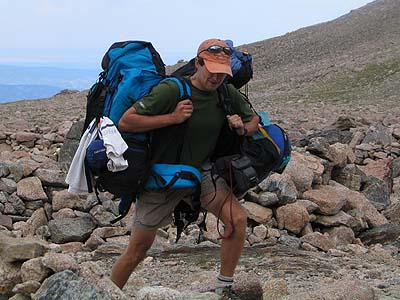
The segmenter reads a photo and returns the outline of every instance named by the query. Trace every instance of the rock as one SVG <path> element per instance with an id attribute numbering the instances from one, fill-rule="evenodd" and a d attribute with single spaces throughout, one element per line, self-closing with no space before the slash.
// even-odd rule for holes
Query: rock
<path id="1" fill-rule="evenodd" d="M 276 193 L 279 199 L 279 204 L 282 205 L 295 202 L 297 198 L 297 190 L 295 185 L 288 174 L 280 174 L 274 173 L 262 182 L 259 185 L 262 190 Z"/>
<path id="2" fill-rule="evenodd" d="M 347 144 L 351 141 L 352 137 L 352 133 L 349 131 L 345 131 L 337 129 L 339 128 L 335 128 L 329 127 L 331 128 L 325 128 L 321 130 L 319 130 L 314 133 L 310 135 L 308 135 L 308 138 L 311 139 L 316 137 L 320 137 L 325 139 L 329 144 L 333 144 L 338 142 L 340 143 Z"/>
<path id="3" fill-rule="evenodd" d="M 266 300 L 279 300 L 284 298 L 282 297 L 289 295 L 288 286 L 287 282 L 283 279 L 280 279 L 272 278 L 267 280 L 267 281 L 263 286 L 263 295 L 264 295 L 263 299 Z"/>
<path id="4" fill-rule="evenodd" d="M 288 164 L 283 173 L 289 175 L 293 181 L 298 191 L 303 192 L 312 188 L 312 184 L 315 176 L 313 170 L 312 171 L 313 165 L 309 163 L 311 159 L 314 160 L 314 164 L 317 165 L 319 162 L 315 158 L 310 156 L 306 156 L 297 152 L 292 152 L 291 159 Z"/>
<path id="5" fill-rule="evenodd" d="M 319 215 L 314 222 L 315 223 L 320 224 L 327 227 L 331 227 L 343 225 L 350 227 L 354 227 L 357 224 L 355 218 L 350 215 L 344 212 L 345 211 L 340 211 L 338 214 L 329 216 L 325 216 Z"/>
<path id="6" fill-rule="evenodd" d="M 237 293 L 241 300 L 263 300 L 263 291 L 261 282 L 259 278 L 253 273 L 248 273 L 242 271 L 235 275 L 234 290 Z"/>
<path id="7" fill-rule="evenodd" d="M 31 298 L 32 297 L 21 294 L 18 293 L 16 294 L 12 297 L 7 300 L 31 300 Z"/>
<path id="8" fill-rule="evenodd" d="M 17 185 L 15 181 L 11 179 L 7 178 L 0 178 L 0 191 L 2 191 L 6 192 L 10 194 L 14 193 L 17 189 Z"/>
<path id="9" fill-rule="evenodd" d="M 74 211 L 70 208 L 63 208 L 58 211 L 52 214 L 52 219 L 57 220 L 65 218 L 73 218 L 77 216 Z"/>
<path id="10" fill-rule="evenodd" d="M 362 143 L 367 143 L 385 145 L 390 145 L 392 142 L 392 135 L 389 129 L 382 124 L 380 123 L 370 127 L 366 133 L 365 137 Z"/>
<path id="11" fill-rule="evenodd" d="M 336 247 L 336 244 L 326 235 L 324 235 L 318 232 L 314 232 L 309 234 L 305 235 L 300 238 L 301 241 L 304 242 L 308 243 L 315 247 L 324 251 L 328 251 L 328 250 Z"/>
<path id="12" fill-rule="evenodd" d="M 370 247 L 369 246 L 368 253 L 373 256 L 374 256 L 378 259 L 388 260 L 392 260 L 392 255 L 391 251 L 387 250 L 380 244 L 375 244 Z"/>
<path id="13" fill-rule="evenodd" d="M 253 220 L 259 223 L 264 224 L 266 223 L 272 218 L 273 214 L 271 209 L 261 206 L 255 203 L 250 202 L 246 202 L 242 204 L 242 205 L 246 211 L 248 218 Z"/>
<path id="14" fill-rule="evenodd" d="M 40 282 L 34 280 L 30 280 L 16 285 L 15 286 L 12 291 L 16 294 L 21 294 L 25 296 L 29 296 L 28 300 L 29 299 L 31 299 L 30 296 L 31 293 L 35 293 L 39 288 L 41 284 Z"/>
<path id="15" fill-rule="evenodd" d="M 265 226 L 261 224 L 262 225 L 255 226 L 253 229 L 253 233 L 254 235 L 262 240 L 264 240 L 267 236 L 268 232 L 268 228 Z"/>
<path id="16" fill-rule="evenodd" d="M 359 237 L 363 243 L 367 245 L 379 243 L 383 244 L 393 242 L 400 236 L 400 225 L 396 224 L 385 224 L 380 226 L 376 226 L 376 227 L 365 231 L 360 234 Z"/>
<path id="17" fill-rule="evenodd" d="M 81 277 L 86 281 L 98 287 L 109 294 L 113 300 L 120 300 L 129 299 L 122 290 L 121 290 L 111 281 L 107 272 L 104 268 L 100 267 L 98 263 L 91 261 L 80 263 L 80 267 L 78 271 L 77 275 Z"/>
<path id="18" fill-rule="evenodd" d="M 379 212 L 385 209 L 390 206 L 390 190 L 387 184 L 380 179 L 374 176 L 368 176 L 363 186 L 361 191 L 371 202 Z"/>
<path id="19" fill-rule="evenodd" d="M 19 160 L 18 161 L 18 165 L 19 163 L 22 167 L 23 171 L 23 177 L 27 177 L 31 176 L 34 171 L 38 168 L 40 167 L 40 163 L 37 162 L 29 158 L 23 158 Z"/>
<path id="20" fill-rule="evenodd" d="M 97 249 L 98 247 L 106 242 L 105 240 L 95 234 L 92 233 L 88 239 L 86 240 L 85 245 L 88 249 L 93 250 Z"/>
<path id="21" fill-rule="evenodd" d="M 74 272 L 76 272 L 79 268 L 78 264 L 74 258 L 69 255 L 61 253 L 47 253 L 42 259 L 42 264 L 56 273 L 61 272 L 66 270 L 70 270 Z"/>
<path id="22" fill-rule="evenodd" d="M 365 166 L 359 166 L 362 171 L 368 176 L 370 175 L 378 178 L 387 184 L 390 190 L 392 189 L 393 184 L 392 173 L 392 169 L 393 161 L 390 157 L 385 159 L 381 159 L 369 163 Z"/>
<path id="23" fill-rule="evenodd" d="M 392 171 L 392 177 L 395 178 L 400 176 L 400 157 L 397 158 L 393 160 Z"/>
<path id="24" fill-rule="evenodd" d="M 98 236 L 102 238 L 108 238 L 116 236 L 126 235 L 128 233 L 128 229 L 125 227 L 104 227 L 100 228 L 96 228 L 93 232 L 93 234 Z"/>
<path id="25" fill-rule="evenodd" d="M 42 257 L 38 257 L 29 260 L 23 263 L 21 267 L 21 277 L 23 282 L 29 281 L 30 280 L 34 280 L 40 282 L 41 282 L 51 274 L 52 272 L 50 269 L 43 265 L 42 261 Z"/>
<path id="26" fill-rule="evenodd" d="M 153 287 L 145 287 L 139 290 L 137 294 L 137 300 L 217 300 L 222 299 L 218 295 L 212 292 L 198 293 L 199 292 L 187 291 L 180 292 L 170 288 L 159 286 Z M 247 299 L 246 297 L 242 299 Z"/>
<path id="27" fill-rule="evenodd" d="M 43 208 L 44 205 L 42 200 L 35 200 L 37 201 L 32 201 L 26 202 L 25 207 L 27 210 L 31 210 L 33 211 L 37 210 L 41 208 Z"/>
<path id="28" fill-rule="evenodd" d="M 342 168 L 335 168 L 332 173 L 332 179 L 338 182 L 352 190 L 359 191 L 360 191 L 362 183 L 366 181 L 366 176 L 365 174 L 357 165 L 353 164 L 348 164 Z"/>
<path id="29" fill-rule="evenodd" d="M 326 138 L 322 137 L 314 137 L 309 140 L 309 144 L 307 145 L 306 150 L 315 155 L 319 157 L 327 159 L 330 155 L 329 151 L 330 145 L 330 144 Z"/>
<path id="30" fill-rule="evenodd" d="M 295 202 L 299 205 L 302 205 L 305 209 L 306 207 L 307 212 L 310 214 L 317 210 L 318 209 L 318 205 L 315 203 L 309 200 L 306 200 L 300 199 Z"/>
<path id="31" fill-rule="evenodd" d="M 0 231 L 0 257 L 6 262 L 12 262 L 23 261 L 38 257 L 43 255 L 47 244 L 45 242 L 29 238 L 15 238 L 7 236 Z"/>
<path id="32" fill-rule="evenodd" d="M 15 140 L 19 143 L 23 143 L 28 147 L 32 147 L 34 146 L 34 142 L 40 137 L 38 134 L 29 132 L 24 132 L 20 131 L 22 132 L 17 132 L 15 136 Z"/>
<path id="33" fill-rule="evenodd" d="M 10 174 L 9 165 L 9 164 L 3 161 L 0 161 L 0 178 L 5 177 L 6 177 Z"/>
<path id="34" fill-rule="evenodd" d="M 7 202 L 6 201 L 5 206 L 4 213 L 7 214 L 15 214 L 22 215 L 24 212 L 26 208 L 24 202 L 18 197 L 16 193 L 13 193 L 13 194 L 9 196 Z"/>
<path id="35" fill-rule="evenodd" d="M 291 236 L 287 234 L 282 234 L 279 238 L 279 243 L 282 243 L 280 244 L 285 245 L 292 248 L 297 249 L 299 248 L 301 244 L 301 240 L 298 238 L 294 236 Z"/>
<path id="36" fill-rule="evenodd" d="M 65 183 L 66 173 L 60 170 L 55 170 L 39 168 L 33 172 L 33 175 L 39 178 L 43 184 L 43 185 L 47 186 L 62 187 L 67 187 L 67 184 Z"/>
<path id="37" fill-rule="evenodd" d="M 331 228 L 326 231 L 329 235 L 330 239 L 333 241 L 336 246 L 341 246 L 354 243 L 355 237 L 353 230 L 351 228 L 344 226 L 340 226 L 338 227 Z"/>
<path id="38" fill-rule="evenodd" d="M 295 203 L 293 204 L 289 204 L 279 207 L 276 211 L 276 216 L 278 223 L 278 229 L 286 229 L 293 233 L 299 234 L 306 225 L 310 220 L 309 215 L 305 207 Z"/>
<path id="39" fill-rule="evenodd" d="M 104 291 L 99 289 L 94 285 L 88 282 L 76 275 L 72 272 L 67 270 L 53 275 L 48 278 L 44 281 L 42 285 L 39 289 L 33 296 L 34 299 L 39 300 L 53 300 L 55 295 L 57 295 L 57 299 L 94 299 L 111 300 L 111 297 Z"/>
<path id="40" fill-rule="evenodd" d="M 64 208 L 76 209 L 80 210 L 85 211 L 86 205 L 86 200 L 82 199 L 80 196 L 75 194 L 69 193 L 67 189 L 60 191 L 53 191 L 52 196 L 52 206 L 54 211 L 58 211 Z"/>
<path id="41" fill-rule="evenodd" d="M 75 218 L 66 218 L 58 220 L 51 220 L 48 225 L 51 233 L 51 240 L 56 243 L 60 243 L 75 242 L 75 241 L 82 242 L 86 240 L 90 236 L 91 232 L 95 229 L 95 225 L 91 218 L 87 217 L 77 217 Z"/>
<path id="42" fill-rule="evenodd" d="M 24 228 L 23 232 L 23 236 L 33 236 L 38 228 L 42 226 L 47 225 L 48 222 L 47 217 L 45 213 L 44 208 L 39 208 L 41 209 L 36 210 L 28 220 L 25 227 Z"/>
<path id="43" fill-rule="evenodd" d="M 259 195 L 258 199 L 254 202 L 260 204 L 261 206 L 268 207 L 276 206 L 279 202 L 279 198 L 278 197 L 275 193 L 269 192 L 263 192 Z"/>
<path id="44" fill-rule="evenodd" d="M 93 216 L 94 220 L 98 226 L 102 227 L 105 226 L 109 226 L 111 225 L 111 221 L 115 219 L 116 217 L 117 216 L 110 212 L 102 205 L 98 205 L 96 206 L 90 210 L 90 214 Z"/>
<path id="45" fill-rule="evenodd" d="M 3 226 L 10 230 L 14 229 L 13 228 L 12 220 L 10 216 L 4 215 L 0 213 L 0 226 Z"/>
<path id="46" fill-rule="evenodd" d="M 389 206 L 389 208 L 384 211 L 383 212 L 384 216 L 390 220 L 392 222 L 390 223 L 399 224 L 400 226 L 400 201 Z M 0 218 L 1 219 L 1 215 Z M 1 221 L 0 222 L 1 224 Z"/>
<path id="47" fill-rule="evenodd" d="M 366 220 L 369 226 L 373 227 L 382 225 L 388 223 L 387 219 L 383 215 L 379 213 L 376 209 L 369 201 L 365 196 L 358 192 L 351 190 L 344 186 L 339 184 L 334 181 L 329 181 L 330 186 L 334 186 L 347 200 L 345 211 L 348 211 L 352 209 L 357 209 L 363 213 Z"/>
<path id="48" fill-rule="evenodd" d="M 137 294 L 137 300 L 183 300 L 185 299 L 184 294 L 176 290 L 170 288 L 159 286 L 155 287 L 146 287 L 139 290 Z"/>
<path id="49" fill-rule="evenodd" d="M 361 143 L 365 136 L 365 133 L 362 131 L 356 131 L 353 135 L 353 137 L 349 144 L 349 147 L 354 150 L 358 144 L 359 145 Z"/>
<path id="50" fill-rule="evenodd" d="M 17 183 L 17 195 L 23 199 L 27 201 L 43 200 L 47 200 L 47 196 L 44 191 L 40 180 L 38 177 L 30 177 L 22 179 Z"/>
<path id="51" fill-rule="evenodd" d="M 73 158 L 78 147 L 81 134 L 83 130 L 84 121 L 83 120 L 74 123 L 71 127 L 66 136 L 63 144 L 61 148 L 58 162 L 61 170 L 68 171 L 70 165 Z"/>
<path id="52" fill-rule="evenodd" d="M 335 143 L 335 144 L 329 146 L 329 157 L 328 159 L 334 164 L 332 165 L 341 167 L 345 166 L 348 163 L 354 163 L 356 159 L 356 158 L 352 150 L 347 144 Z"/>
<path id="53" fill-rule="evenodd" d="M 5 261 L 2 259 L 0 259 L 0 276 L 1 280 L 0 281 L 0 299 L 4 299 L 5 298 L 1 298 L 3 296 L 9 296 L 6 299 L 11 296 L 12 289 L 13 289 L 15 285 L 21 283 L 21 279 L 20 264 L 13 263 L 9 263 Z"/>
<path id="54" fill-rule="evenodd" d="M 319 186 L 318 188 L 313 190 L 307 191 L 303 194 L 303 197 L 317 204 L 318 206 L 317 212 L 324 215 L 334 215 L 338 213 L 343 207 L 346 203 L 346 199 L 345 195 L 335 188 L 330 186 Z"/>
<path id="55" fill-rule="evenodd" d="M 360 124 L 360 123 L 356 121 L 353 117 L 349 116 L 341 115 L 343 116 L 339 116 L 332 124 L 332 127 L 334 127 L 341 131 L 347 131 L 351 129 L 352 128 L 357 128 Z"/>
<path id="56" fill-rule="evenodd" d="M 284 300 L 351 300 L 375 300 L 375 294 L 373 288 L 362 282 L 351 278 L 352 279 L 345 279 L 331 283 L 320 286 L 318 290 L 309 291 L 293 294 Z"/>

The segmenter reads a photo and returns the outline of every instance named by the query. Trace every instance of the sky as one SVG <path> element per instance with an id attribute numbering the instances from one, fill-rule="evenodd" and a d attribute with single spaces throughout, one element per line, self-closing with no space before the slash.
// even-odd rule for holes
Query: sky
<path id="1" fill-rule="evenodd" d="M 113 42 L 129 40 L 144 40 L 152 42 L 167 65 L 175 64 L 179 59 L 187 60 L 193 57 L 199 44 L 207 38 L 233 39 L 235 45 L 247 44 L 282 35 L 300 28 L 332 20 L 373 1 L 369 0 L 234 0 L 227 1 L 213 0 L 56 0 L 0 0 L 0 64 L 34 66 L 53 66 L 77 68 L 100 68 L 101 57 Z"/>

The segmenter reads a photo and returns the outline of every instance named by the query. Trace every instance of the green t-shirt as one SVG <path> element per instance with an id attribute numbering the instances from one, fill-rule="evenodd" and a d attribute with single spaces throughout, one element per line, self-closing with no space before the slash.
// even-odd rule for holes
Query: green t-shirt
<path id="1" fill-rule="evenodd" d="M 194 110 L 192 116 L 187 120 L 186 125 L 176 125 L 154 130 L 152 153 L 158 163 L 179 163 L 199 167 L 211 154 L 214 149 L 221 129 L 226 121 L 226 117 L 222 107 L 218 104 L 219 100 L 217 91 L 209 92 L 202 91 L 191 85 L 189 80 L 187 80 L 191 88 L 193 106 Z M 147 115 L 159 115 L 173 112 L 179 100 L 179 89 L 176 83 L 172 81 L 164 81 L 152 89 L 151 93 L 146 96 L 133 105 L 138 114 Z M 233 101 L 233 111 L 240 115 L 243 121 L 247 122 L 251 120 L 253 116 L 253 112 L 241 94 L 232 86 L 228 84 L 229 94 Z M 177 157 L 178 150 L 181 146 L 181 158 Z M 180 131 L 184 138 L 180 137 Z"/>

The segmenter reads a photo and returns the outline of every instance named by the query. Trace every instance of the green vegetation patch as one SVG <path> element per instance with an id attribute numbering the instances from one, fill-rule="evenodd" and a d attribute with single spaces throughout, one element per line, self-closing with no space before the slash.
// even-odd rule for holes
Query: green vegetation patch
<path id="1" fill-rule="evenodd" d="M 340 100 L 345 98 L 347 99 L 366 92 L 368 89 L 379 86 L 381 84 L 387 79 L 400 71 L 400 60 L 393 60 L 380 63 L 372 63 L 368 64 L 362 69 L 339 74 L 335 77 L 331 78 L 326 82 L 310 91 L 309 96 L 312 99 L 321 99 Z"/>

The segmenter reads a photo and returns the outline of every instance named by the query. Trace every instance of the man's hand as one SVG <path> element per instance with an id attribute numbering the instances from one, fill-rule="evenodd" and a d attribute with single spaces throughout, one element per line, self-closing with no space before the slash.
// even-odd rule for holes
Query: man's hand
<path id="1" fill-rule="evenodd" d="M 185 121 L 189 118 L 190 118 L 193 112 L 193 105 L 191 100 L 187 99 L 185 100 L 183 100 L 178 103 L 173 113 L 172 114 L 174 119 L 177 125 L 178 124 L 182 123 Z"/>
<path id="2" fill-rule="evenodd" d="M 243 121 L 239 115 L 235 114 L 236 115 L 227 115 L 227 117 L 228 123 L 230 128 L 235 130 L 236 131 L 238 135 L 245 135 L 246 133 L 246 132 Z"/>

